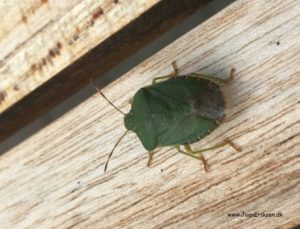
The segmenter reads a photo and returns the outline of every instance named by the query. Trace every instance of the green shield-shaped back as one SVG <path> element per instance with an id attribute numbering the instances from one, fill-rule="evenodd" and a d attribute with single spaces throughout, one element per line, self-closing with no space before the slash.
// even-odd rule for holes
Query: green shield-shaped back
<path id="1" fill-rule="evenodd" d="M 165 146 L 180 145 L 194 142 L 202 138 L 208 134 L 219 125 L 216 122 L 224 118 L 224 99 L 219 86 L 207 80 L 192 78 L 187 78 L 183 76 L 177 77 L 179 78 L 166 80 L 150 86 L 142 88 L 134 95 L 131 110 L 125 117 L 124 121 L 126 128 L 135 132 L 141 141 L 144 147 L 148 150 L 152 150 L 158 146 Z"/>

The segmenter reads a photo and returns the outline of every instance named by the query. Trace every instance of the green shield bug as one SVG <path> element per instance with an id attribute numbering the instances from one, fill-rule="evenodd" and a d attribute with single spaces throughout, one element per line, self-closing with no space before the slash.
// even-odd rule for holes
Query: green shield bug
<path id="1" fill-rule="evenodd" d="M 220 86 L 228 82 L 233 78 L 234 68 L 231 72 L 230 78 L 224 80 L 211 76 L 205 75 L 195 72 L 184 75 L 178 75 L 178 70 L 175 60 L 172 64 L 174 69 L 174 73 L 164 76 L 154 78 L 151 85 L 139 89 L 133 97 L 129 113 L 125 114 L 106 98 L 106 96 L 98 89 L 93 81 L 92 82 L 95 87 L 105 100 L 124 115 L 124 124 L 127 130 L 116 143 L 108 158 L 104 171 L 106 171 L 109 160 L 114 150 L 124 136 L 130 131 L 135 132 L 149 154 L 148 167 L 150 164 L 155 148 L 163 146 L 173 146 L 178 152 L 199 160 L 203 163 L 205 171 L 208 171 L 208 166 L 201 152 L 203 152 L 227 145 L 232 146 L 235 150 L 240 151 L 240 148 L 236 146 L 228 139 L 207 148 L 192 151 L 191 144 L 203 138 L 220 125 L 225 116 L 225 100 Z"/>

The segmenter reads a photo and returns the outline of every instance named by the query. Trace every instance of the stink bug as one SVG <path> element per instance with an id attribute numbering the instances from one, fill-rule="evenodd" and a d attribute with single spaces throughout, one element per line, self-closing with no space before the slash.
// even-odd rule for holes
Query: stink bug
<path id="1" fill-rule="evenodd" d="M 109 155 L 104 171 L 106 171 L 109 160 L 115 148 L 128 131 L 134 131 L 149 154 L 149 159 L 147 165 L 149 166 L 152 159 L 154 149 L 163 146 L 174 146 L 178 152 L 202 161 L 205 170 L 208 171 L 208 166 L 201 152 L 206 151 L 227 145 L 231 146 L 238 151 L 240 151 L 239 147 L 235 146 L 229 139 L 227 139 L 213 146 L 207 148 L 196 150 L 192 150 L 190 144 L 200 140 L 220 125 L 225 116 L 225 100 L 219 85 L 228 83 L 233 77 L 234 69 L 232 69 L 230 77 L 225 80 L 195 72 L 184 75 L 178 75 L 178 69 L 175 62 L 173 62 L 174 73 L 154 78 L 151 85 L 139 89 L 133 97 L 129 113 L 125 114 L 106 98 L 106 96 L 98 89 L 93 81 L 92 82 L 95 87 L 102 96 L 115 108 L 124 115 L 124 124 L 127 130 L 118 141 Z"/>

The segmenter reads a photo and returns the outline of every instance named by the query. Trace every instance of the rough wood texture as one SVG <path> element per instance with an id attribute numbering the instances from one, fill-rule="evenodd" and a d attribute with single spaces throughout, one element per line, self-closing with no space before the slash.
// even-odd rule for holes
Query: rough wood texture
<path id="1" fill-rule="evenodd" d="M 165 0 L 161 1 L 155 0 L 143 0 L 139 1 L 123 0 L 116 3 L 111 0 L 96 1 L 92 0 L 86 1 L 72 1 L 63 6 L 56 2 L 44 0 L 40 2 L 32 1 L 23 4 L 31 7 L 28 11 L 23 12 L 27 19 L 23 22 L 22 17 L 15 17 L 21 12 L 11 12 L 16 6 L 12 5 L 3 5 L 0 12 L 6 11 L 10 13 L 7 17 L 15 19 L 2 22 L 4 28 L 0 34 L 1 61 L 0 66 L 0 113 L 0 140 L 2 140 L 18 129 L 41 115 L 88 83 L 90 78 L 96 78 L 113 67 L 151 41 L 169 28 L 189 15 L 198 8 L 211 0 Z M 21 5 L 20 9 L 26 7 Z"/>
<path id="2" fill-rule="evenodd" d="M 49 79 L 54 75 L 95 46 L 102 42 L 124 26 L 157 3 L 159 0 L 145 1 L 122 1 L 122 3 L 116 4 L 111 0 L 93 1 L 72 1 L 60 3 L 56 1 L 50 1 L 46 0 L 34 1 L 31 0 L 22 2 L 14 1 L 10 3 L 5 2 L 0 5 L 0 14 L 6 18 L 0 23 L 1 73 L 1 82 L 0 89 L 3 98 L 0 102 L 0 112 L 2 112 Z"/>
<path id="3" fill-rule="evenodd" d="M 106 103 L 104 99 L 97 94 L 2 156 L 0 163 L 0 220 L 3 227 L 10 228 L 58 228 L 217 228 L 290 228 L 300 223 L 300 40 L 300 1 L 243 0 L 235 2 L 220 13 L 142 63 L 102 91 L 122 110 L 128 111 L 130 107 L 128 100 L 139 87 L 149 84 L 153 77 L 171 72 L 171 61 L 176 59 L 183 73 L 197 71 L 225 78 L 233 65 L 237 70 L 235 79 L 231 84 L 224 87 L 228 100 L 227 119 L 216 131 L 192 147 L 199 148 L 229 138 L 243 149 L 238 153 L 228 147 L 204 153 L 211 170 L 206 174 L 199 162 L 179 154 L 172 148 L 163 148 L 157 153 L 151 168 L 145 168 L 148 156 L 134 134 L 128 134 L 117 148 L 109 166 L 107 173 L 103 174 L 103 166 L 112 147 L 125 130 L 122 121 L 123 116 Z M 275 213 L 280 212 L 282 217 L 251 217 L 229 218 L 227 213 L 251 213 L 256 212 Z"/>

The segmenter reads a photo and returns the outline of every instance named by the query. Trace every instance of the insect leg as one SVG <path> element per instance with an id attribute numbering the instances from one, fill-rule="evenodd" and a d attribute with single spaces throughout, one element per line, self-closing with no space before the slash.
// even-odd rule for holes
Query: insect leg
<path id="1" fill-rule="evenodd" d="M 193 73 L 188 74 L 188 77 L 191 77 L 195 78 L 208 80 L 214 83 L 219 85 L 222 84 L 226 83 L 225 80 L 212 76 L 206 75 L 204 75 L 200 73 L 195 72 Z"/>
<path id="2" fill-rule="evenodd" d="M 192 152 L 192 154 L 196 154 L 200 153 L 214 149 L 222 147 L 226 145 L 229 145 L 237 151 L 239 152 L 241 151 L 240 147 L 236 146 L 233 142 L 228 139 L 215 145 L 210 147 L 197 150 Z"/>
<path id="3" fill-rule="evenodd" d="M 179 70 L 177 66 L 176 61 L 174 61 L 171 63 L 174 70 L 173 73 L 169 74 L 164 76 L 156 77 L 152 80 L 152 85 L 156 84 L 158 80 L 167 79 L 172 78 L 177 76 L 179 72 Z"/>
<path id="4" fill-rule="evenodd" d="M 203 163 L 205 171 L 208 172 L 208 167 L 206 161 L 202 155 L 197 156 L 193 154 L 193 152 L 190 147 L 189 145 L 184 145 L 184 146 L 187 151 L 185 151 L 181 150 L 179 145 L 175 146 L 175 147 L 179 153 L 181 153 L 188 156 L 196 159 L 201 161 Z"/>
<path id="5" fill-rule="evenodd" d="M 147 163 L 147 167 L 150 167 L 153 157 L 153 156 L 155 152 L 151 151 L 149 153 L 148 151 L 149 158 Z"/>
<path id="6" fill-rule="evenodd" d="M 207 163 L 205 159 L 201 153 L 198 153 L 199 159 L 202 161 L 205 171 L 208 172 L 208 167 Z M 189 144 L 185 144 L 184 146 L 186 150 L 189 154 L 194 155 L 195 153 L 196 152 L 192 150 Z"/>
<path id="7" fill-rule="evenodd" d="M 174 61 L 171 63 L 174 70 L 173 75 L 175 78 L 179 73 L 179 69 L 177 65 L 176 61 Z"/>
<path id="8" fill-rule="evenodd" d="M 213 76 L 205 75 L 204 75 L 200 73 L 194 72 L 195 73 L 191 73 L 187 76 L 191 77 L 195 77 L 196 78 L 208 80 L 214 83 L 219 85 L 221 84 L 225 84 L 229 83 L 233 79 L 235 71 L 235 68 L 232 68 L 230 73 L 230 77 L 227 79 L 221 79 Z"/>
<path id="9" fill-rule="evenodd" d="M 224 80 L 226 84 L 227 83 L 228 83 L 232 81 L 233 80 L 236 69 L 235 68 L 231 68 L 230 77 Z"/>

